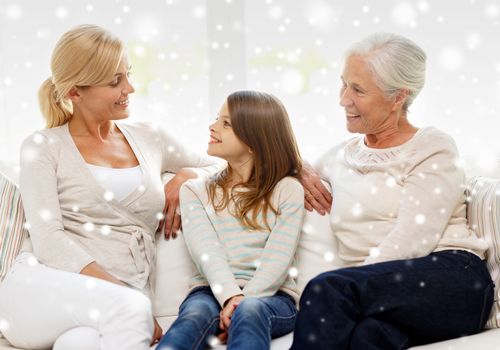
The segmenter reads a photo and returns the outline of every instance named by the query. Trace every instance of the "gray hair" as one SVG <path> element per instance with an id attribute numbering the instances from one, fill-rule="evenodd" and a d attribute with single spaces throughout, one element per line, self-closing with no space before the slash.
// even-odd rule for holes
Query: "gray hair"
<path id="1" fill-rule="evenodd" d="M 406 111 L 423 87 L 425 82 L 426 55 L 422 48 L 421 48 L 412 41 L 402 36 L 390 33 L 374 33 L 351 47 L 346 54 L 346 58 L 353 56 L 361 56 L 367 62 L 374 75 L 375 81 L 389 99 L 393 97 L 402 89 L 408 90 L 408 95 L 402 110 Z"/>

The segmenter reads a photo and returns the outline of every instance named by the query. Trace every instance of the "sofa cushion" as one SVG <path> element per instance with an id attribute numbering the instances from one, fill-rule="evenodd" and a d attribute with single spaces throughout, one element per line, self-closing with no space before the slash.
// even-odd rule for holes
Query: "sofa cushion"
<path id="1" fill-rule="evenodd" d="M 481 237 L 488 243 L 489 248 L 486 253 L 487 265 L 495 285 L 495 300 L 491 314 L 486 326 L 486 328 L 496 328 L 500 327 L 500 180 L 476 176 L 468 180 L 466 192 L 468 204 L 467 205 L 467 215 L 469 226 Z"/>
<path id="2" fill-rule="evenodd" d="M 167 241 L 162 234 L 157 234 L 156 250 L 157 256 L 155 290 L 152 297 L 153 311 L 155 316 L 159 317 L 172 316 L 176 316 L 181 303 L 187 295 L 189 288 L 189 281 L 196 271 L 196 267 L 192 261 L 181 233 L 176 239 L 171 239 Z"/>
<path id="3" fill-rule="evenodd" d="M 18 188 L 9 177 L 0 171 L 0 281 L 2 281 L 20 250 L 24 239 L 27 235 L 27 231 L 25 227 L 25 218 L 21 200 L 21 196 Z"/>
<path id="4" fill-rule="evenodd" d="M 296 255 L 296 266 L 298 271 L 297 282 L 300 291 L 302 292 L 308 282 L 317 275 L 323 272 L 341 268 L 343 264 L 337 254 L 337 241 L 330 227 L 330 214 L 322 216 L 315 211 L 306 213 L 303 223 L 302 230 Z M 324 184 L 330 188 L 328 184 Z"/>

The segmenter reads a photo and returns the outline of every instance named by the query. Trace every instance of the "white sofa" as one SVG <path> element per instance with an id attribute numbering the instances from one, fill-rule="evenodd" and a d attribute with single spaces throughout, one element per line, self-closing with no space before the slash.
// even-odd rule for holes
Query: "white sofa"
<path id="1" fill-rule="evenodd" d="M 157 285 L 153 302 L 154 313 L 165 331 L 176 317 L 178 306 L 188 292 L 188 281 L 194 266 L 191 261 L 185 245 L 181 235 L 177 240 L 166 241 L 159 235 L 156 242 L 157 250 Z M 307 214 L 304 222 L 302 235 L 297 255 L 297 262 L 296 266 L 298 273 L 297 280 L 300 288 L 304 287 L 307 281 L 321 272 L 337 268 L 341 266 L 336 254 L 336 242 L 334 236 L 330 230 L 327 216 L 321 216 L 315 212 Z M 415 350 L 445 350 L 500 349 L 500 329 L 496 328 L 483 331 L 477 335 L 411 348 Z M 272 341 L 272 350 L 288 349 L 292 341 L 292 333 Z M 9 175 L 13 179 L 18 178 L 15 169 L 0 163 L 0 172 Z M 5 339 L 0 338 L 0 350 L 14 350 Z M 225 349 L 223 345 L 216 345 L 215 349 Z M 493 210 L 500 210 L 499 206 Z"/>

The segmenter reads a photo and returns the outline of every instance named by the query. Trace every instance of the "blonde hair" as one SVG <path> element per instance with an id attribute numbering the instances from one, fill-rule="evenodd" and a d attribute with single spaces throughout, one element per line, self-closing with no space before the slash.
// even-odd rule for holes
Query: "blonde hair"
<path id="1" fill-rule="evenodd" d="M 51 62 L 52 76 L 43 82 L 38 93 L 40 109 L 45 120 L 47 128 L 57 127 L 66 123 L 71 119 L 73 112 L 73 106 L 67 95 L 72 88 L 100 85 L 112 80 L 124 55 L 125 48 L 121 40 L 108 31 L 98 26 L 92 25 L 79 25 L 62 35 L 57 43 L 52 55 Z"/>
<path id="2" fill-rule="evenodd" d="M 254 91 L 238 91 L 228 96 L 227 103 L 232 128 L 236 136 L 251 149 L 254 157 L 254 165 L 249 181 L 231 187 L 232 171 L 230 165 L 208 183 L 209 198 L 216 212 L 223 210 L 232 202 L 234 203 L 234 216 L 246 227 L 250 229 L 270 229 L 267 219 L 267 214 L 270 209 L 274 214 L 279 215 L 279 211 L 271 206 L 271 195 L 278 182 L 286 176 L 297 176 L 302 167 L 302 161 L 296 141 L 286 109 L 277 98 L 267 93 Z M 222 188 L 222 198 L 216 202 L 216 188 Z M 262 212 L 265 228 L 261 225 L 257 219 Z M 237 187 L 246 189 L 246 191 L 237 191 Z"/>

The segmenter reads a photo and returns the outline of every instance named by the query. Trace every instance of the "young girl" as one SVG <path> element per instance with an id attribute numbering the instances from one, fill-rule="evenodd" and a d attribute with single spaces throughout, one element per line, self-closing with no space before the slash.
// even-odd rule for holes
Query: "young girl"
<path id="1" fill-rule="evenodd" d="M 220 110 L 217 120 L 210 127 L 210 139 L 207 154 L 225 159 L 229 165 L 214 178 L 187 182 L 180 190 L 184 237 L 199 273 L 192 278 L 192 290 L 180 307 L 178 317 L 160 343 L 158 349 L 205 349 L 210 338 L 217 334 L 223 342 L 227 339 L 228 349 L 269 349 L 271 338 L 278 337 L 292 331 L 295 321 L 298 289 L 289 272 L 295 253 L 304 212 L 303 204 L 304 196 L 303 188 L 295 177 L 301 168 L 301 160 L 286 110 L 277 98 L 265 93 L 250 91 L 239 91 L 230 95 Z"/>

